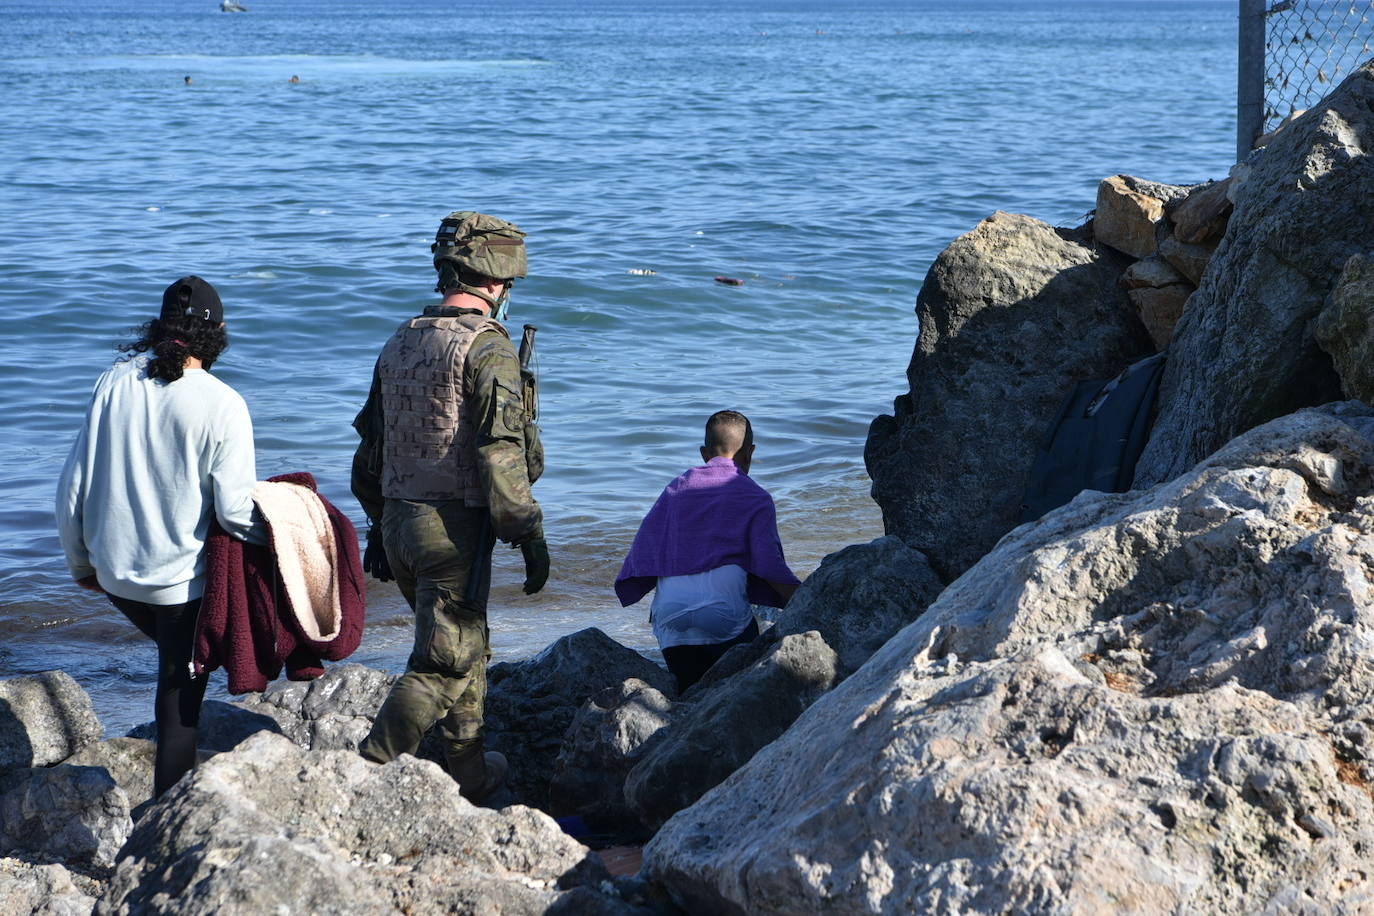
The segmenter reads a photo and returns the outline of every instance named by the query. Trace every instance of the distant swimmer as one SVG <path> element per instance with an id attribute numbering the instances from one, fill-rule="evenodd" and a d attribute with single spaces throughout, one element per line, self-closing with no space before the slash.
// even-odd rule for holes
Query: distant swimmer
<path id="1" fill-rule="evenodd" d="M 294 84 L 298 84 L 302 81 L 298 75 L 292 75 L 289 80 L 289 83 Z"/>
<path id="2" fill-rule="evenodd" d="M 237 12 L 246 12 L 249 10 L 234 0 L 222 0 L 220 8 L 222 12 L 236 13 Z"/>
<path id="3" fill-rule="evenodd" d="M 184 85 L 192 85 L 193 81 L 192 77 L 189 74 L 184 77 Z"/>

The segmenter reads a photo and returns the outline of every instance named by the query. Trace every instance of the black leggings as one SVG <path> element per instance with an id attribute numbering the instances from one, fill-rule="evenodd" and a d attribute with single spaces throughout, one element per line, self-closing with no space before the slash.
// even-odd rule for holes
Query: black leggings
<path id="1" fill-rule="evenodd" d="M 686 645 L 662 649 L 662 653 L 669 670 L 676 678 L 680 694 L 695 683 L 733 646 L 749 643 L 759 635 L 760 631 L 756 620 L 752 618 L 747 627 L 735 637 L 724 642 L 704 645 Z"/>
<path id="2" fill-rule="evenodd" d="M 158 676 L 155 709 L 157 740 L 154 774 L 154 795 L 159 796 L 178 781 L 196 762 L 198 721 L 208 677 L 193 677 L 190 670 L 196 626 L 201 602 L 199 598 L 180 605 L 153 605 L 109 595 L 110 600 L 142 633 L 155 641 L 158 647 Z"/>

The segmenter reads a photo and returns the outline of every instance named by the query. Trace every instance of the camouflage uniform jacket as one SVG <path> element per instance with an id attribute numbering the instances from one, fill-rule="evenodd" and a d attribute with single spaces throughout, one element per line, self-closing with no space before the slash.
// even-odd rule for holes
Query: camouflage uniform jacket
<path id="1" fill-rule="evenodd" d="M 542 513 L 531 492 L 530 471 L 526 462 L 526 436 L 538 437 L 538 430 L 525 416 L 519 365 L 515 350 L 502 325 L 474 310 L 430 305 L 422 316 L 407 321 L 397 330 L 378 359 L 368 400 L 353 423 L 362 438 L 353 461 L 352 488 L 372 524 L 380 522 L 386 498 L 425 500 L 462 499 L 467 506 L 489 506 L 495 536 L 506 542 L 520 543 L 542 534 Z"/>

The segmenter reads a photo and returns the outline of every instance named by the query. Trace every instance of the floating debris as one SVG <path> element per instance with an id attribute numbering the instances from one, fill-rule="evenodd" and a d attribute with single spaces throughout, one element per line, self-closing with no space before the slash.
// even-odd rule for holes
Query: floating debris
<path id="1" fill-rule="evenodd" d="M 628 274 L 638 276 L 653 276 L 657 273 L 655 270 L 646 268 L 632 268 L 628 270 Z"/>
<path id="2" fill-rule="evenodd" d="M 713 279 L 719 283 L 732 286 L 742 286 L 745 282 L 743 279 L 723 276 L 717 276 Z"/>

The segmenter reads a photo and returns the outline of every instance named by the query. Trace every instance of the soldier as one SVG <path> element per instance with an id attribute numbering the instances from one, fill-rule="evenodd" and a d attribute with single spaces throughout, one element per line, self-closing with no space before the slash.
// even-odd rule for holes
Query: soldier
<path id="1" fill-rule="evenodd" d="M 482 732 L 490 638 L 486 614 L 492 549 L 497 538 L 523 550 L 526 594 L 536 594 L 546 583 L 550 564 L 539 509 L 530 488 L 543 470 L 542 449 L 532 415 L 532 374 L 525 375 L 503 324 L 513 279 L 526 276 L 525 233 L 509 222 L 476 212 L 457 211 L 443 219 L 432 248 L 442 301 L 401 325 L 379 355 L 368 401 L 353 423 L 362 438 L 353 463 L 352 489 L 370 520 L 363 566 L 381 581 L 395 580 L 415 614 L 415 643 L 405 671 L 392 688 L 359 752 L 366 758 L 379 763 L 416 750 L 424 733 L 436 723 L 447 768 L 468 800 L 481 801 L 503 784 L 507 764 L 503 754 L 484 751 Z"/>

